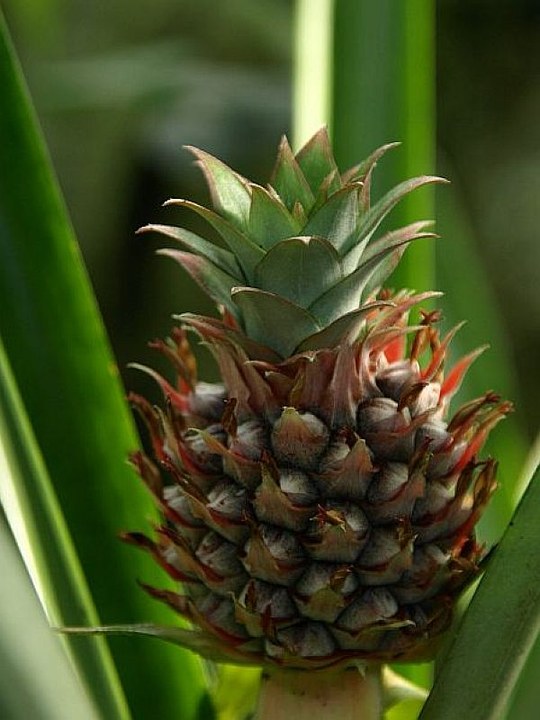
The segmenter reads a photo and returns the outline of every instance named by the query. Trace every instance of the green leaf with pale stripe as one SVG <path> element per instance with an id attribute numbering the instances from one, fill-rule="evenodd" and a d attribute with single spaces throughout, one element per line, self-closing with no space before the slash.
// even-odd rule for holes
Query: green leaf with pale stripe
<path id="1" fill-rule="evenodd" d="M 358 219 L 358 193 L 361 186 L 357 184 L 350 184 L 336 192 L 311 216 L 302 231 L 301 235 L 317 235 L 326 238 L 339 252 L 350 243 L 351 239 L 355 237 Z"/>
<path id="2" fill-rule="evenodd" d="M 185 146 L 197 159 L 198 163 L 202 169 L 208 184 L 214 206 L 216 210 L 232 222 L 235 227 L 241 231 L 245 231 L 248 225 L 249 213 L 251 198 L 245 179 L 239 175 L 223 162 L 206 152 L 191 146 Z"/>
<path id="3" fill-rule="evenodd" d="M 184 245 L 187 249 L 204 257 L 225 272 L 239 279 L 238 282 L 241 282 L 242 272 L 233 254 L 200 237 L 194 233 L 186 229 L 173 226 L 154 224 L 149 224 L 139 229 L 136 233 L 155 232 L 175 240 Z"/>
<path id="4" fill-rule="evenodd" d="M 281 296 L 306 309 L 319 295 L 336 284 L 342 277 L 339 257 L 335 249 L 325 239 L 318 237 L 297 237 L 285 240 L 272 248 L 266 255 L 256 268 L 255 285 L 261 289 Z"/>
<path id="5" fill-rule="evenodd" d="M 249 220 L 249 237 L 262 247 L 268 250 L 278 242 L 288 237 L 298 235 L 301 225 L 280 201 L 264 188 L 256 185 L 251 185 L 252 201 Z"/>
<path id="6" fill-rule="evenodd" d="M 320 326 L 311 314 L 297 305 L 275 294 L 252 288 L 236 288 L 231 295 L 241 311 L 245 331 L 255 341 L 270 347 L 283 357 L 288 357 L 299 343 L 306 337 L 320 330 Z"/>
<path id="7" fill-rule="evenodd" d="M 50 629 L 36 595 L 30 579 L 4 520 L 0 514 L 0 566 L 2 570 L 2 582 L 0 586 L 0 668 L 0 716 L 5 720 L 100 720 L 116 716 L 99 713 L 80 683 L 62 645 L 60 637 Z"/>
<path id="8" fill-rule="evenodd" d="M 49 619 L 56 624 L 81 623 L 96 624 L 99 620 L 63 516 L 30 426 L 2 345 L 0 340 L 0 478 L 0 500 L 35 587 L 41 598 Z M 107 645 L 101 641 L 84 644 L 70 642 L 69 650 L 73 663 L 100 712 L 107 718 L 127 718 L 129 713 L 123 692 Z"/>

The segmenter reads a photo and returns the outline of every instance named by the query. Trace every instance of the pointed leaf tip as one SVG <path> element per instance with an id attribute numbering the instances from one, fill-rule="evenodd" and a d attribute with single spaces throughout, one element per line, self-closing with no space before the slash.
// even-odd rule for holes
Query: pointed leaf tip
<path id="1" fill-rule="evenodd" d="M 238 284 L 238 278 L 234 277 L 223 271 L 207 259 L 192 253 L 166 248 L 155 251 L 159 255 L 170 257 L 180 264 L 204 291 L 208 295 L 219 305 L 223 305 L 237 317 L 239 312 L 231 299 L 231 288 Z"/>
<path id="2" fill-rule="evenodd" d="M 188 145 L 184 148 L 195 156 L 197 164 L 201 167 L 207 182 L 215 209 L 222 214 L 240 231 L 247 229 L 251 199 L 246 179 L 234 171 L 222 161 L 210 154 L 193 146 Z"/>

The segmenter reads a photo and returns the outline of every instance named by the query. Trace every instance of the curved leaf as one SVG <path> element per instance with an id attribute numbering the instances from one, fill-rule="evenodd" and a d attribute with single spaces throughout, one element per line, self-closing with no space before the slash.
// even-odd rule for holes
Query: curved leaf
<path id="1" fill-rule="evenodd" d="M 211 298 L 218 304 L 222 304 L 236 316 L 237 310 L 231 299 L 231 289 L 238 285 L 238 279 L 224 272 L 206 258 L 194 254 L 167 248 L 157 250 L 157 254 L 169 257 L 178 262 Z"/>
<path id="2" fill-rule="evenodd" d="M 236 288 L 232 294 L 233 300 L 241 310 L 246 332 L 255 341 L 268 346 L 284 357 L 288 357 L 299 343 L 306 337 L 316 332 L 320 327 L 313 316 L 307 311 L 287 300 L 275 294 L 252 288 Z"/>
<path id="3" fill-rule="evenodd" d="M 342 316 L 322 330 L 304 339 L 295 352 L 300 352 L 310 350 L 316 350 L 326 348 L 332 348 L 345 342 L 353 342 L 358 335 L 367 315 L 374 310 L 381 307 L 391 307 L 393 303 L 383 302 L 373 302 L 350 312 Z"/>
<path id="4" fill-rule="evenodd" d="M 356 231 L 359 209 L 358 200 L 359 184 L 350 184 L 331 195 L 325 203 L 310 217 L 301 234 L 321 236 L 328 239 L 331 244 L 339 253 L 342 248 L 347 246 L 348 242 L 352 237 L 356 237 Z"/>
<path id="5" fill-rule="evenodd" d="M 0 717 L 11 720 L 74 720 L 98 720 L 105 717 L 115 718 L 114 714 L 104 715 L 106 703 L 101 704 L 102 713 L 98 713 L 79 683 L 57 636 L 49 628 L 26 571 L 4 521 L 0 516 L 0 565 L 2 569 L 2 582 L 0 586 L 0 678 Z"/>
<path id="6" fill-rule="evenodd" d="M 465 706 L 469 715 L 477 720 L 498 720 L 502 717 L 520 672 L 540 632 L 540 526 L 537 510 L 540 506 L 540 472 L 537 471 L 522 499 L 514 517 L 489 563 L 485 573 L 440 668 L 432 691 L 421 715 L 421 720 L 453 720 L 461 715 Z"/>
<path id="7" fill-rule="evenodd" d="M 265 249 L 269 249 L 278 242 L 288 237 L 299 235 L 300 225 L 283 204 L 266 189 L 256 185 L 251 185 L 252 199 L 249 221 L 249 236 Z"/>
<path id="8" fill-rule="evenodd" d="M 255 285 L 263 290 L 277 294 L 304 308 L 308 307 L 318 297 L 339 282 L 342 276 L 339 258 L 336 251 L 326 239 L 317 237 L 296 237 L 285 240 L 272 248 L 258 265 L 255 271 Z"/>
<path id="9" fill-rule="evenodd" d="M 171 199 L 166 202 L 164 206 L 173 205 L 177 205 L 189 208 L 205 219 L 220 235 L 236 258 L 244 273 L 248 282 L 252 282 L 254 268 L 264 255 L 264 251 L 242 232 L 236 228 L 226 219 L 209 209 L 196 203 L 187 200 L 179 199 Z"/>
<path id="10" fill-rule="evenodd" d="M 370 238 L 384 219 L 397 204 L 401 200 L 414 190 L 429 184 L 440 183 L 449 183 L 446 179 L 435 176 L 420 176 L 402 182 L 388 192 L 366 213 L 358 227 L 357 237 L 366 238 Z M 346 247 L 345 250 L 351 249 Z"/>
<path id="11" fill-rule="evenodd" d="M 98 617 L 66 525 L 20 398 L 0 340 L 0 475 L 2 479 L 0 486 L 0 500 L 33 582 L 50 620 L 56 624 L 77 623 L 96 624 Z M 107 647 L 103 642 L 83 644 L 70 643 L 71 657 L 90 694 L 106 718 L 126 718 L 129 713 L 119 680 Z"/>
<path id="12" fill-rule="evenodd" d="M 241 231 L 246 230 L 248 223 L 250 203 L 250 196 L 245 179 L 240 176 L 224 163 L 208 153 L 192 146 L 185 146 L 196 158 L 198 163 L 202 169 L 208 184 L 215 209 L 221 213 Z"/>
<path id="13" fill-rule="evenodd" d="M 235 277 L 242 278 L 242 273 L 233 254 L 200 237 L 194 233 L 186 229 L 174 226 L 155 224 L 150 224 L 137 229 L 137 234 L 148 232 L 155 232 L 178 241 L 189 250 L 207 259 L 223 271 Z"/>

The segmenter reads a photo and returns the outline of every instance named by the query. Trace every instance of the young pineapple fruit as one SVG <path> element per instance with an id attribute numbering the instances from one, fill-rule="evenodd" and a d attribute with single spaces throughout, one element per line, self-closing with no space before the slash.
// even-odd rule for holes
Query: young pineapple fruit
<path id="1" fill-rule="evenodd" d="M 440 314 L 420 311 L 416 325 L 409 324 L 409 311 L 438 294 L 380 289 L 411 241 L 432 235 L 422 221 L 372 239 L 382 220 L 405 194 L 440 178 L 423 176 L 400 184 L 372 206 L 370 202 L 371 175 L 377 161 L 391 145 L 380 148 L 361 164 L 341 175 L 337 167 L 324 128 L 295 155 L 284 138 L 269 186 L 253 184 L 204 151 L 191 149 L 210 186 L 214 210 L 183 200 L 167 201 L 200 214 L 222 238 L 226 250 L 184 229 L 160 225 L 143 227 L 179 241 L 183 249 L 161 251 L 178 261 L 220 307 L 222 320 L 185 313 L 170 339 L 154 345 L 170 359 L 178 376 L 174 386 L 150 370 L 164 391 L 165 409 L 154 408 L 140 396 L 131 396 L 150 429 L 155 462 L 138 452 L 132 461 L 156 497 L 164 518 L 155 540 L 130 532 L 125 538 L 149 551 L 179 586 L 177 592 L 144 586 L 194 624 L 195 630 L 177 629 L 174 639 L 208 657 L 224 661 L 303 669 L 430 658 L 440 634 L 450 623 L 456 596 L 476 576 L 483 550 L 475 540 L 474 527 L 495 487 L 496 462 L 476 458 L 490 430 L 511 407 L 490 392 L 464 406 L 448 421 L 449 402 L 479 350 L 464 357 L 445 375 L 445 356 L 455 329 L 442 338 L 434 326 Z M 223 384 L 199 383 L 185 330 L 194 330 L 216 357 Z"/>

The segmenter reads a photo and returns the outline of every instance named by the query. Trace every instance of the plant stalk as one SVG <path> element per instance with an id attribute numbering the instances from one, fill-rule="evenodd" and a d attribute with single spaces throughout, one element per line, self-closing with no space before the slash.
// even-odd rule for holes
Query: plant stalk
<path id="1" fill-rule="evenodd" d="M 325 720 L 378 720 L 382 717 L 381 684 L 379 670 L 363 673 L 356 668 L 343 671 L 309 671 L 279 670 L 263 673 L 257 711 L 254 720 Z"/>

